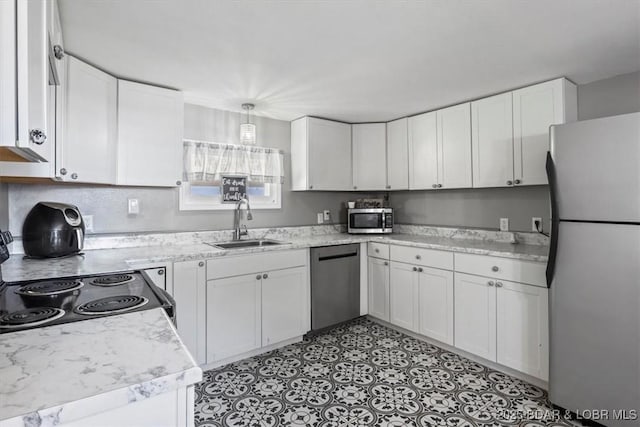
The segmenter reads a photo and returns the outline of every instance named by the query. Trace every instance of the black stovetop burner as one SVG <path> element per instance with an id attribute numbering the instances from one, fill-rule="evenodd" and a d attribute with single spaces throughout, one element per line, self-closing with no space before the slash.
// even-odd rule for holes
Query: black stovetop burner
<path id="1" fill-rule="evenodd" d="M 4 283 L 0 291 L 0 334 L 22 330 L 136 311 L 162 307 L 166 310 L 170 317 L 174 317 L 174 301 L 165 291 L 158 288 L 139 271 L 93 276 L 82 276 L 39 281 Z"/>
<path id="2" fill-rule="evenodd" d="M 75 308 L 75 311 L 80 314 L 91 315 L 98 314 L 117 313 L 127 311 L 144 305 L 148 303 L 148 299 L 140 296 L 132 295 L 122 295 L 118 296 L 112 296 L 92 301 L 81 305 Z"/>
<path id="3" fill-rule="evenodd" d="M 65 311 L 58 308 L 45 307 L 41 308 L 29 308 L 0 316 L 0 328 L 14 329 L 22 328 L 26 325 L 37 326 L 62 317 L 65 313 Z"/>

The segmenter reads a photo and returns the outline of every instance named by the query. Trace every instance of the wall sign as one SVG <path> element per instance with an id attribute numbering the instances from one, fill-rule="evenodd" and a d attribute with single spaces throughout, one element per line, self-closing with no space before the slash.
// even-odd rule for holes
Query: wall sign
<path id="1" fill-rule="evenodd" d="M 221 178 L 221 183 L 222 203 L 236 203 L 242 199 L 247 197 L 246 189 L 247 183 L 247 176 L 224 176 L 224 174 Z"/>

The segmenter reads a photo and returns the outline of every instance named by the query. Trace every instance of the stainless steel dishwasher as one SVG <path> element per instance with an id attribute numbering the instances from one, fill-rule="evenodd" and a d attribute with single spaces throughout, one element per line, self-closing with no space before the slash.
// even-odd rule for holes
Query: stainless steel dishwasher
<path id="1" fill-rule="evenodd" d="M 311 248 L 311 321 L 312 331 L 316 331 L 360 316 L 360 244 L 349 244 L 333 246 Z"/>

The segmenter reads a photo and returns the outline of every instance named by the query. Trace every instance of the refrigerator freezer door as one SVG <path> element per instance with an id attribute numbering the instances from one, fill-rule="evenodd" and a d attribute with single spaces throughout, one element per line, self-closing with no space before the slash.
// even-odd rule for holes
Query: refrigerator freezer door
<path id="1" fill-rule="evenodd" d="M 552 403 L 571 411 L 600 409 L 617 410 L 640 410 L 640 225 L 627 225 L 560 222 L 556 270 L 549 296 L 550 312 L 550 368 L 549 397 Z M 604 421 L 607 426 L 638 426 L 638 420 L 632 422 Z"/>
<path id="2" fill-rule="evenodd" d="M 561 220 L 578 220 L 620 222 L 640 222 L 640 112 L 600 119 L 572 123 L 551 127 L 551 151 L 556 170 L 558 213 Z"/>

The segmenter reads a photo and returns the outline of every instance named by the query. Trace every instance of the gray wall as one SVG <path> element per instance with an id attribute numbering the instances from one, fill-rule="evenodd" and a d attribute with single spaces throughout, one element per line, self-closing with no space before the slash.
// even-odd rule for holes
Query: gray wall
<path id="1" fill-rule="evenodd" d="M 486 228 L 495 229 L 499 228 L 499 218 L 506 217 L 510 219 L 510 229 L 520 231 L 531 231 L 531 217 L 543 217 L 543 229 L 548 230 L 550 213 L 548 186 L 535 186 L 533 187 L 448 190 L 428 191 L 407 191 L 391 193 L 390 201 L 395 210 L 395 220 L 400 223 L 437 225 L 446 226 L 462 226 L 476 228 Z"/>
<path id="2" fill-rule="evenodd" d="M 94 215 L 95 233 L 150 231 L 182 231 L 232 228 L 232 213 L 227 211 L 178 211 L 178 189 L 104 187 L 92 186 L 8 184 L 9 229 L 17 235 L 21 234 L 21 224 L 28 210 L 38 201 L 46 199 L 74 203 L 86 214 Z M 396 221 L 403 223 L 491 228 L 498 228 L 500 216 L 510 218 L 512 230 L 530 231 L 532 216 L 543 217 L 545 230 L 549 228 L 549 199 L 547 186 L 514 188 L 392 192 L 389 200 L 396 209 Z M 256 212 L 250 227 L 260 227 L 315 224 L 317 212 L 327 209 L 332 210 L 334 221 L 346 221 L 343 201 L 357 196 L 352 193 L 296 193 L 288 191 L 290 173 L 289 122 L 257 117 L 258 144 L 284 149 L 286 173 L 281 210 L 261 210 Z M 580 120 L 640 111 L 640 71 L 578 86 L 578 107 Z M 185 138 L 238 143 L 239 114 L 192 105 L 185 105 Z M 0 184 L 0 227 L 6 227 L 7 215 L 7 190 Z M 126 210 L 127 198 L 139 198 L 141 203 L 141 215 L 128 217 Z"/>
<path id="3" fill-rule="evenodd" d="M 579 120 L 585 120 L 640 111 L 640 70 L 636 72 L 620 75 L 578 86 L 578 114 Z"/>
<path id="4" fill-rule="evenodd" d="M 7 184 L 0 183 L 0 230 L 5 230 L 9 228 L 9 217 L 8 196 L 8 188 Z"/>
<path id="5" fill-rule="evenodd" d="M 10 230 L 16 235 L 21 235 L 21 229 L 24 218 L 33 205 L 42 200 L 57 201 L 76 204 L 84 215 L 94 215 L 94 233 L 104 233 L 159 231 L 185 231 L 227 229 L 233 228 L 233 211 L 180 211 L 178 207 L 179 189 L 128 187 L 53 184 L 48 185 L 9 184 Z M 346 213 L 343 202 L 354 195 L 349 193 L 328 193 L 323 192 L 305 193 L 290 191 L 290 122 L 255 117 L 258 144 L 283 149 L 285 153 L 285 180 L 282 197 L 282 210 L 254 210 L 253 221 L 248 223 L 249 228 L 294 225 L 308 225 L 316 223 L 316 213 L 326 209 L 331 210 L 334 222 L 346 222 Z M 184 138 L 220 142 L 238 143 L 240 114 L 186 104 Z M 140 199 L 141 213 L 135 217 L 127 214 L 127 198 L 136 198 Z"/>

